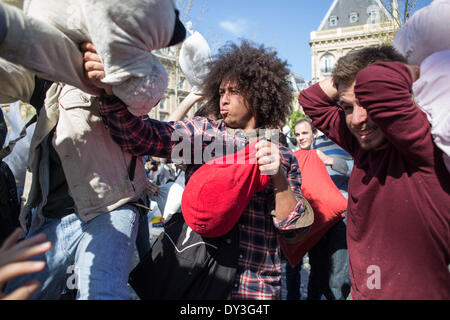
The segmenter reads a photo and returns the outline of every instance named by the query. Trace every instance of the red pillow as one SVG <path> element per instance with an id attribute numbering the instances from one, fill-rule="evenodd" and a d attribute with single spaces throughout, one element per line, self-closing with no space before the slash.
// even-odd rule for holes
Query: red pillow
<path id="1" fill-rule="evenodd" d="M 213 160 L 202 165 L 190 178 L 183 193 L 181 204 L 182 213 L 186 222 L 192 230 L 205 237 L 218 237 L 226 234 L 232 229 L 249 203 L 254 193 L 264 190 L 270 182 L 270 177 L 260 173 L 256 159 L 255 142 L 237 153 Z"/>
<path id="2" fill-rule="evenodd" d="M 325 235 L 328 230 L 340 220 L 344 218 L 343 212 L 347 209 L 347 200 L 341 193 L 332 180 L 323 162 L 317 154 L 316 150 L 299 150 L 294 153 L 298 160 L 302 178 L 302 185 L 301 187 L 303 195 L 309 202 L 314 212 L 314 221 L 311 228 L 303 239 L 296 243 L 289 243 L 285 241 L 279 236 L 280 245 L 287 259 L 292 266 L 296 266 L 307 252 L 316 245 L 319 240 Z"/>

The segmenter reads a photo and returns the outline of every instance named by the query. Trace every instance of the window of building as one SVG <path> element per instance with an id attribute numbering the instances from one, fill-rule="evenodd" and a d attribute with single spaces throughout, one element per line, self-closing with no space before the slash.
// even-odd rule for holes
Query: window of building
<path id="1" fill-rule="evenodd" d="M 349 22 L 352 24 L 357 23 L 359 20 L 359 14 L 356 12 L 351 12 L 349 16 Z"/>
<path id="2" fill-rule="evenodd" d="M 367 9 L 368 17 L 368 23 L 375 23 L 379 22 L 380 17 L 379 12 L 379 8 L 376 6 L 371 6 Z"/>
<path id="3" fill-rule="evenodd" d="M 159 103 L 159 109 L 164 110 L 166 109 L 165 102 L 165 98 L 162 98 Z"/>
<path id="4" fill-rule="evenodd" d="M 329 26 L 331 27 L 335 27 L 337 26 L 338 18 L 337 16 L 330 16 L 329 19 Z"/>
<path id="5" fill-rule="evenodd" d="M 165 56 L 169 55 L 169 48 L 162 48 L 158 50 L 160 54 L 165 55 L 167 55 Z"/>
<path id="6" fill-rule="evenodd" d="M 320 69 L 322 73 L 331 73 L 335 65 L 336 61 L 335 57 L 331 54 L 326 54 L 321 58 L 320 63 Z"/>
<path id="7" fill-rule="evenodd" d="M 184 83 L 185 79 L 184 78 L 180 78 L 179 87 L 180 89 L 184 89 Z"/>
<path id="8" fill-rule="evenodd" d="M 168 48 L 169 52 L 169 55 L 172 56 L 176 56 L 177 54 L 177 50 L 175 46 L 172 46 Z"/>

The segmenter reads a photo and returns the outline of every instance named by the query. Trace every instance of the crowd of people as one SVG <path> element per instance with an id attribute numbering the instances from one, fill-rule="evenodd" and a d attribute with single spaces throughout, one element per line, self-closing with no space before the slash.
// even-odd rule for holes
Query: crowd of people
<path id="1" fill-rule="evenodd" d="M 301 271 L 303 258 L 308 256 L 310 268 L 306 298 L 311 300 L 382 299 L 450 299 L 450 171 L 448 166 L 450 125 L 432 117 L 440 111 L 448 121 L 449 102 L 445 100 L 449 42 L 448 34 L 437 37 L 439 44 L 430 43 L 430 36 L 410 37 L 411 31 L 432 23 L 426 17 L 446 19 L 450 16 L 450 0 L 437 0 L 417 13 L 399 31 L 393 44 L 354 50 L 338 60 L 331 76 L 302 91 L 297 99 L 308 117 L 298 121 L 290 134 L 296 138 L 296 149 L 290 148 L 282 129 L 292 111 L 293 90 L 288 80 L 289 66 L 272 49 L 246 41 L 226 44 L 204 65 L 208 68 L 198 92 L 191 92 L 165 123 L 141 114 L 157 105 L 160 86 L 164 86 L 164 72 L 153 64 L 148 72 L 132 74 L 123 81 L 111 81 L 110 73 L 126 70 L 124 50 L 120 54 L 93 35 L 83 40 L 78 53 L 73 54 L 73 37 L 8 5 L 0 4 L 0 103 L 29 102 L 37 111 L 36 127 L 33 134 L 17 226 L 11 227 L 0 249 L 0 299 L 58 299 L 69 290 L 75 290 L 74 299 L 130 299 L 129 283 L 141 299 L 207 299 L 258 300 L 301 299 Z M 186 32 L 171 1 L 150 0 L 159 14 L 152 13 L 151 50 L 175 45 L 185 40 Z M 46 39 L 54 34 L 48 51 L 36 41 L 26 53 L 16 39 Z M 200 101 L 202 105 L 193 118 L 186 118 L 187 111 Z M 114 30 L 117 19 L 103 15 L 108 27 Z M 50 59 L 70 51 L 70 59 Z M 427 43 L 427 54 L 413 54 Z M 137 264 L 132 263 L 136 249 L 140 255 Z M 127 46 L 139 46 L 136 41 L 125 41 Z M 151 93 L 147 105 L 141 101 Z"/>

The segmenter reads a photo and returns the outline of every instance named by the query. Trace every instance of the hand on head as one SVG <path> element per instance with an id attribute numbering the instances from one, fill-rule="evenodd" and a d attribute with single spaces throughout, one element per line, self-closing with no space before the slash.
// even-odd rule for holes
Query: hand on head
<path id="1" fill-rule="evenodd" d="M 0 299 L 9 300 L 20 300 L 27 299 L 39 288 L 40 284 L 38 281 L 34 280 L 28 282 L 7 295 L 1 292 L 3 285 L 8 281 L 18 276 L 31 273 L 35 273 L 43 270 L 45 266 L 45 261 L 26 261 L 27 259 L 44 253 L 51 249 L 51 242 L 44 242 L 45 238 L 45 234 L 40 234 L 25 240 L 18 242 L 23 230 L 18 228 L 6 239 L 0 249 Z"/>

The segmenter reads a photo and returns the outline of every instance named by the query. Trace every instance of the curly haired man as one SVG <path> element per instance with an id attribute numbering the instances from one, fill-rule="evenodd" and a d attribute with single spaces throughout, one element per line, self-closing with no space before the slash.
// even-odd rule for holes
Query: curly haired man
<path id="1" fill-rule="evenodd" d="M 220 49 L 218 54 L 209 65 L 210 72 L 204 81 L 203 92 L 208 110 L 217 116 L 217 121 L 202 117 L 172 122 L 162 122 L 151 119 L 143 120 L 130 114 L 125 105 L 117 98 L 105 97 L 100 109 L 114 140 L 124 149 L 135 155 L 150 155 L 175 160 L 173 149 L 179 144 L 173 136 L 181 136 L 192 143 L 192 159 L 186 159 L 186 182 L 190 179 L 195 171 L 206 161 L 202 159 L 199 163 L 194 160 L 197 146 L 196 140 L 199 136 L 201 140 L 200 148 L 202 152 L 212 143 L 219 144 L 228 150 L 231 145 L 233 152 L 237 152 L 256 138 L 261 137 L 259 131 L 271 129 L 276 132 L 289 114 L 293 94 L 287 80 L 288 73 L 287 64 L 277 58 L 276 54 L 263 46 L 255 46 L 243 40 L 240 45 L 230 44 Z M 160 290 L 157 298 L 194 298 L 198 299 L 219 298 L 244 299 L 279 299 L 281 290 L 281 269 L 277 236 L 279 232 L 303 229 L 301 223 L 305 206 L 301 199 L 301 176 L 296 158 L 289 149 L 279 146 L 273 141 L 261 141 L 257 146 L 257 158 L 260 171 L 271 176 L 271 183 L 264 191 L 254 194 L 239 220 L 237 224 L 239 235 L 235 251 L 231 256 L 236 258 L 236 271 L 231 278 L 214 279 L 227 282 L 229 292 L 224 296 L 216 295 L 212 291 L 201 294 L 206 286 L 198 286 L 199 290 L 183 291 L 181 283 L 191 276 L 194 269 L 184 278 L 176 276 L 184 271 L 171 263 L 170 276 L 165 278 L 160 272 L 166 272 L 163 267 L 158 267 L 158 278 L 165 279 L 164 288 L 165 294 Z M 92 72 L 101 68 L 101 62 L 89 52 L 90 63 L 86 63 L 88 78 Z M 231 245 L 230 241 L 202 238 L 206 242 L 211 241 L 222 250 Z M 172 291 L 168 289 L 173 278 L 179 279 Z M 192 282 L 183 287 L 196 287 Z M 221 263 L 218 257 L 215 263 Z M 207 282 L 203 279 L 196 282 Z M 227 260 L 225 264 L 234 262 Z"/>

